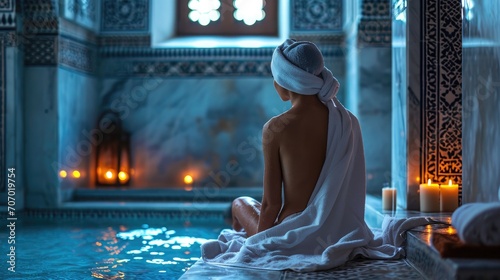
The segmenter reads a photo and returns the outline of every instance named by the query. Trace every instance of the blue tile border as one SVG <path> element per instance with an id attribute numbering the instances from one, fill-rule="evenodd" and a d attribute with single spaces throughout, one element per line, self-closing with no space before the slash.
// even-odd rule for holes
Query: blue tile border
<path id="1" fill-rule="evenodd" d="M 102 61 L 102 74 L 107 77 L 118 76 L 140 76 L 148 77 L 152 76 L 173 77 L 195 76 L 214 77 L 229 77 L 236 76 L 253 77 L 257 76 L 270 77 L 270 62 L 274 48 L 182 48 L 162 49 L 140 48 L 120 48 L 105 48 L 100 51 L 100 58 Z M 345 49 L 338 46 L 327 46 L 319 45 L 326 60 L 327 59 L 345 56 Z"/>
<path id="2" fill-rule="evenodd" d="M 3 29 L 14 29 L 16 26 L 16 0 L 0 0 L 0 30 Z"/>
<path id="3" fill-rule="evenodd" d="M 35 219 L 54 221 L 78 221 L 106 219 L 121 220 L 121 219 L 130 220 L 200 220 L 213 219 L 222 221 L 224 218 L 224 213 L 220 211 L 204 212 L 193 209 L 186 209 L 186 208 L 175 210 L 142 210 L 132 209 L 128 210 L 124 209 L 118 209 L 114 210 L 110 209 L 99 209 L 97 207 L 93 209 L 27 209 L 19 211 L 18 220 L 28 219 L 26 220 Z M 7 218 L 7 212 L 0 212 L 0 218 Z"/>
<path id="4" fill-rule="evenodd" d="M 423 0 L 422 5 L 422 25 L 423 30 L 420 40 L 426 44 L 422 46 L 421 64 L 423 69 L 421 92 L 422 100 L 421 106 L 426 109 L 422 113 L 421 154 L 421 179 L 431 178 L 434 182 L 445 183 L 450 179 L 461 187 L 462 183 L 462 78 L 462 33 L 461 6 L 459 0 Z"/>
<path id="5" fill-rule="evenodd" d="M 316 0 L 312 1 L 306 0 L 293 0 L 290 5 L 290 14 L 291 20 L 290 33 L 325 32 L 342 32 L 344 18 L 343 13 L 343 0 Z"/>
<path id="6" fill-rule="evenodd" d="M 149 32 L 149 23 L 150 5 L 149 0 L 103 0 L 101 8 L 101 32 Z"/>

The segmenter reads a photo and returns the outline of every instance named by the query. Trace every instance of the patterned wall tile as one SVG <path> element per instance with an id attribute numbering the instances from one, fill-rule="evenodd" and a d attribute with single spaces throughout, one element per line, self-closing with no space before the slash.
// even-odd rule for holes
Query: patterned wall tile
<path id="1" fill-rule="evenodd" d="M 292 17 L 290 29 L 290 33 L 303 32 L 341 32 L 343 27 L 343 11 L 342 0 L 294 0 L 291 4 L 291 17 Z"/>
<path id="2" fill-rule="evenodd" d="M 58 40 L 58 36 L 48 35 L 43 36 L 36 36 L 27 40 L 25 46 L 24 61 L 25 65 L 36 66 L 44 65 L 48 66 L 57 64 Z"/>
<path id="3" fill-rule="evenodd" d="M 439 1 L 435 0 L 427 0 L 423 2 L 422 13 L 425 33 L 423 35 L 426 41 L 422 57 L 422 64 L 424 76 L 422 82 L 424 114 L 422 121 L 423 126 L 422 153 L 422 169 L 421 178 L 430 178 L 437 182 L 446 183 L 451 178 L 456 184 L 462 185 L 462 105 L 462 94 L 461 90 L 462 78 L 461 74 L 462 64 L 462 32 L 461 9 L 460 0 Z"/>
<path id="4" fill-rule="evenodd" d="M 391 27 L 392 23 L 390 19 L 377 19 L 367 20 L 363 19 L 359 21 L 358 30 L 358 47 L 367 46 L 384 46 L 389 47 L 391 44 Z"/>
<path id="5" fill-rule="evenodd" d="M 0 29 L 10 29 L 15 28 L 16 24 L 15 2 L 15 0 L 0 0 Z"/>
<path id="6" fill-rule="evenodd" d="M 26 36 L 32 37 L 32 35 L 41 34 L 54 34 L 58 33 L 58 4 L 57 0 L 24 0 L 23 3 L 23 31 Z"/>
<path id="7" fill-rule="evenodd" d="M 101 31 L 106 32 L 149 32 L 149 0 L 102 0 L 101 25 Z"/>
<path id="8" fill-rule="evenodd" d="M 106 76 L 145 76 L 155 75 L 169 77 L 196 76 L 205 76 L 209 77 L 220 76 L 230 77 L 243 75 L 248 76 L 270 76 L 270 62 L 274 48 L 257 48 L 253 49 L 239 48 L 208 48 L 204 49 L 196 48 L 166 49 L 150 49 L 125 47 L 108 47 L 106 48 L 101 48 L 99 55 L 103 61 L 102 66 L 102 73 Z M 338 46 L 319 45 L 325 58 L 328 59 L 345 56 L 345 50 Z"/>
<path id="9" fill-rule="evenodd" d="M 390 18 L 391 16 L 391 0 L 362 0 L 361 11 L 361 16 L 364 18 L 380 18 L 378 17 Z"/>
<path id="10" fill-rule="evenodd" d="M 93 73 L 96 71 L 95 58 L 96 53 L 91 46 L 81 43 L 77 42 L 71 38 L 65 37 L 61 37 L 59 40 L 59 45 L 58 60 L 59 64 L 73 69 L 79 71 L 89 73 Z"/>

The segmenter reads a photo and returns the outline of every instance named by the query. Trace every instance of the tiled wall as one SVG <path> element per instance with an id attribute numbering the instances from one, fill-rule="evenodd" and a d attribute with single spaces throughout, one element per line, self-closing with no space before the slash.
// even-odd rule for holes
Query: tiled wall
<path id="1" fill-rule="evenodd" d="M 122 9 L 120 2 L 111 1 L 103 6 L 101 28 L 103 38 L 107 40 L 100 52 L 102 87 L 100 92 L 102 107 L 110 106 L 120 113 L 126 130 L 131 133 L 132 160 L 135 171 L 131 183 L 132 187 L 182 186 L 182 177 L 188 173 L 195 175 L 195 184 L 200 185 L 214 184 L 225 187 L 244 186 L 261 186 L 263 174 L 261 143 L 261 128 L 269 118 L 286 110 L 290 105 L 282 102 L 275 93 L 270 72 L 270 63 L 273 47 L 257 48 L 219 48 L 155 49 L 147 46 L 131 47 L 134 38 L 125 39 L 125 35 L 134 36 L 140 41 L 147 37 L 147 28 L 140 19 L 145 15 L 132 16 L 119 20 L 114 15 Z M 326 64 L 343 84 L 345 80 L 346 56 L 343 10 L 343 1 L 332 0 L 320 2 L 290 1 L 290 37 L 310 40 L 318 43 L 326 59 Z M 140 14 L 147 11 L 149 1 L 131 1 L 142 8 L 135 11 Z M 228 166 L 237 164 L 237 172 L 228 172 Z M 132 105 L 127 105 L 134 95 L 141 96 L 136 98 Z M 346 90 L 344 85 L 339 95 L 341 100 Z M 110 38 L 122 38 L 114 43 Z M 324 18 L 335 19 L 330 22 Z"/>
<path id="2" fill-rule="evenodd" d="M 451 180 L 457 184 L 462 185 L 462 50 L 461 45 L 462 31 L 460 1 L 456 0 L 440 1 L 433 0 L 417 1 L 401 1 L 393 1 L 394 11 L 394 23 L 401 38 L 393 41 L 395 45 L 393 76 L 396 83 L 393 88 L 393 101 L 400 103 L 393 106 L 402 106 L 393 112 L 393 132 L 395 140 L 393 144 L 393 183 L 398 189 L 398 202 L 409 209 L 418 209 L 419 199 L 418 188 L 420 182 L 425 182 L 429 179 L 439 183 L 445 183 Z M 406 28 L 406 37 L 399 32 Z M 408 26 L 401 22 L 404 18 Z M 402 74 L 396 70 L 405 70 Z M 405 69 L 400 66 L 406 64 Z M 406 51 L 406 56 L 401 54 Z"/>
<path id="3" fill-rule="evenodd" d="M 48 207 L 56 205 L 70 195 L 72 188 L 93 185 L 88 173 L 78 180 L 57 178 L 57 168 L 84 170 L 90 159 L 82 149 L 86 137 L 84 131 L 90 131 L 95 124 L 95 117 L 110 104 L 109 99 L 122 100 L 136 93 L 141 86 L 148 91 L 147 97 L 130 112 L 130 116 L 123 122 L 132 134 L 132 157 L 137 168 L 136 186 L 178 185 L 178 174 L 188 166 L 202 166 L 201 170 L 217 172 L 234 161 L 247 164 L 247 175 L 234 176 L 234 185 L 261 185 L 262 162 L 254 160 L 248 165 L 249 150 L 238 153 L 238 145 L 247 141 L 246 136 L 258 135 L 263 123 L 271 116 L 279 113 L 288 108 L 275 96 L 269 69 L 272 48 L 248 49 L 156 49 L 149 47 L 151 28 L 151 1 L 145 0 L 125 1 L 95 0 L 24 0 L 18 15 L 22 20 L 22 48 L 18 48 L 24 60 L 23 80 L 26 84 L 23 90 L 27 108 L 23 116 L 27 125 L 25 142 L 27 171 L 31 174 L 26 186 L 31 207 Z M 389 115 L 390 111 L 390 49 L 388 45 L 391 31 L 388 22 L 389 6 L 386 1 L 363 1 L 361 22 L 357 29 L 351 1 L 332 0 L 316 1 L 295 0 L 290 2 L 290 37 L 315 41 L 323 51 L 327 65 L 342 83 L 340 99 L 359 116 L 363 128 L 370 191 L 377 191 L 388 178 L 390 151 Z M 195 129 L 186 119 L 195 119 L 208 124 L 205 130 Z M 179 119 L 201 99 L 204 103 L 200 108 Z M 193 157 L 185 161 L 180 153 L 194 151 Z M 75 160 L 69 150 L 77 152 L 80 147 L 81 161 Z M 1 9 L 1 16 L 7 18 L 17 16 L 11 12 L 3 13 Z M 153 124 L 163 125 L 166 129 L 152 129 Z M 386 123 L 382 129 L 374 129 L 381 123 Z M 213 104 L 213 98 L 225 101 Z M 172 130 L 181 132 L 172 138 Z"/>
<path id="4" fill-rule="evenodd" d="M 500 102 L 500 35 L 498 28 L 500 21 L 500 2 L 492 0 L 465 1 L 463 24 L 464 28 L 463 49 L 463 136 L 463 196 L 464 202 L 488 201 L 497 201 L 500 184 L 500 147 L 498 139 L 500 139 L 500 112 L 499 108 Z"/>
<path id="5" fill-rule="evenodd" d="M 7 201 L 6 197 L 7 193 L 7 168 L 17 167 L 21 163 L 23 150 L 21 139 L 22 139 L 22 117 L 17 113 L 20 112 L 22 98 L 19 94 L 22 84 L 16 77 L 22 70 L 18 48 L 18 40 L 16 34 L 17 22 L 16 15 L 16 1 L 12 0 L 4 0 L 0 2 L 0 181 L 0 197 L 4 198 L 1 203 L 5 205 Z M 23 178 L 24 170 L 18 167 L 14 172 L 16 177 L 14 182 L 16 195 L 16 205 L 22 207 L 24 202 L 23 199 Z"/>
<path id="6" fill-rule="evenodd" d="M 62 201 L 68 198 L 73 188 L 89 185 L 88 169 L 90 158 L 85 145 L 88 140 L 83 132 L 91 130 L 94 126 L 97 112 L 96 41 L 94 30 L 98 27 L 96 17 L 97 1 L 63 1 L 47 0 L 41 1 L 25 0 L 22 9 L 22 42 L 19 48 L 24 56 L 24 70 L 21 75 L 23 80 L 24 109 L 23 114 L 25 125 L 24 147 L 26 152 L 24 158 L 27 175 L 26 188 L 26 202 L 29 207 L 36 208 L 56 207 Z M 69 173 L 69 177 L 64 180 L 59 177 L 58 172 L 63 169 Z M 73 170 L 79 170 L 82 176 L 77 179 L 71 176 Z"/>

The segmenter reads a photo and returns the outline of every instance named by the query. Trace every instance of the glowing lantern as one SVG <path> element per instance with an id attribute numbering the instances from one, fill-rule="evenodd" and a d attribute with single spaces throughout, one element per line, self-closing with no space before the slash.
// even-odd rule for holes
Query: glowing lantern
<path id="1" fill-rule="evenodd" d="M 104 112 L 99 119 L 99 129 L 102 134 L 102 141 L 96 145 L 96 181 L 97 185 L 114 185 L 119 186 L 128 185 L 130 178 L 130 150 L 129 137 L 128 133 L 124 132 L 122 128 L 121 121 L 118 115 L 112 112 Z"/>

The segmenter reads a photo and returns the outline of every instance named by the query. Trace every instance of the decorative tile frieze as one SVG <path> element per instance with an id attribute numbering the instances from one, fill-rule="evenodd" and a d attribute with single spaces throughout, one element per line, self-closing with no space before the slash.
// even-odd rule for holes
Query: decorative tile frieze
<path id="1" fill-rule="evenodd" d="M 23 32 L 25 35 L 40 34 L 56 34 L 58 31 L 58 2 L 55 0 L 25 0 L 23 3 Z"/>
<path id="2" fill-rule="evenodd" d="M 101 25 L 101 31 L 106 32 L 149 32 L 149 0 L 102 0 Z"/>
<path id="3" fill-rule="evenodd" d="M 162 49 L 140 48 L 109 48 L 100 49 L 100 56 L 103 60 L 103 67 L 104 75 L 116 76 L 147 76 L 156 75 L 169 77 L 190 76 L 237 76 L 241 75 L 250 76 L 270 76 L 270 62 L 274 48 L 182 48 Z M 339 46 L 319 45 L 325 58 L 342 57 L 345 55 L 345 50 Z"/>
<path id="4" fill-rule="evenodd" d="M 151 35 L 118 35 L 114 34 L 112 35 L 103 35 L 99 36 L 99 46 L 118 46 L 127 47 L 134 46 L 149 47 L 151 44 Z"/>
<path id="5" fill-rule="evenodd" d="M 374 18 L 391 18 L 391 0 L 362 0 L 361 10 L 361 14 L 362 18 L 366 19 L 367 18 L 373 19 Z"/>
<path id="6" fill-rule="evenodd" d="M 270 59 L 262 61 L 251 61 L 245 60 L 235 61 L 231 60 L 213 61 L 196 61 L 184 60 L 166 61 L 149 61 L 139 60 L 122 62 L 114 61 L 108 64 L 105 70 L 105 76 L 153 76 L 180 77 L 184 76 L 188 77 L 201 76 L 205 77 L 218 76 L 270 76 Z"/>
<path id="7" fill-rule="evenodd" d="M 291 4 L 291 17 L 292 17 L 290 29 L 290 33 L 311 32 L 342 32 L 343 26 L 343 8 L 342 0 L 294 0 Z"/>
<path id="8" fill-rule="evenodd" d="M 92 47 L 75 41 L 69 38 L 60 38 L 59 45 L 59 55 L 58 59 L 60 65 L 68 67 L 78 71 L 81 71 L 87 73 L 93 73 L 95 70 L 95 52 Z"/>
<path id="9" fill-rule="evenodd" d="M 16 15 L 15 11 L 16 9 L 15 4 L 15 0 L 0 0 L 0 30 L 3 29 L 11 29 L 15 28 L 16 24 Z"/>
<path id="10" fill-rule="evenodd" d="M 430 178 L 434 181 L 445 184 L 450 178 L 457 184 L 462 185 L 462 93 L 461 89 L 462 79 L 462 26 L 460 1 L 456 0 L 441 1 L 435 0 L 425 0 L 423 4 L 423 10 L 422 14 L 425 32 L 424 36 L 426 43 L 423 49 L 422 62 L 424 73 L 422 84 L 424 113 L 422 121 L 423 132 L 422 147 L 422 178 Z"/>
<path id="11" fill-rule="evenodd" d="M 390 18 L 386 19 L 368 20 L 361 19 L 359 23 L 358 28 L 358 47 L 369 46 L 391 46 L 391 29 L 392 23 Z"/>
<path id="12" fill-rule="evenodd" d="M 25 44 L 24 61 L 25 65 L 34 66 L 42 66 L 57 65 L 58 40 L 58 36 L 46 35 L 44 36 L 36 36 L 32 38 L 25 40 Z"/>

